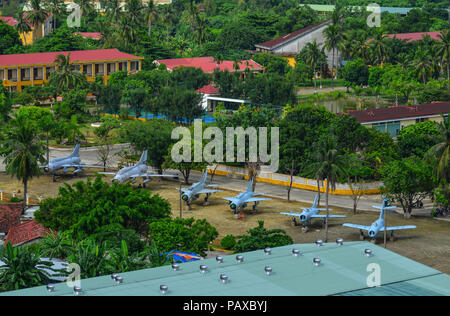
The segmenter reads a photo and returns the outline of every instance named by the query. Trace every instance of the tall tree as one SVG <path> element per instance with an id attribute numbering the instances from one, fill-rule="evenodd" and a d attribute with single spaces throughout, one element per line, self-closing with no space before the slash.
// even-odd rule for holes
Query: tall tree
<path id="1" fill-rule="evenodd" d="M 1 151 L 1 155 L 3 156 L 7 174 L 17 177 L 23 183 L 24 189 L 23 211 L 25 210 L 26 204 L 26 199 L 28 191 L 28 184 L 29 180 L 41 174 L 40 165 L 44 163 L 45 159 L 43 155 L 44 149 L 33 125 L 23 117 L 20 116 L 11 121 L 10 128 L 6 131 L 7 136 L 5 142 L 2 146 Z"/>
<path id="2" fill-rule="evenodd" d="M 447 31 L 442 31 L 438 36 L 440 40 L 436 42 L 438 56 L 441 58 L 441 62 L 442 66 L 446 64 L 447 74 L 447 79 L 450 80 L 450 30 L 445 30 Z"/>
<path id="3" fill-rule="evenodd" d="M 442 116 L 442 122 L 440 122 L 438 127 L 440 136 L 438 136 L 439 142 L 430 149 L 427 154 L 428 157 L 433 157 L 436 162 L 433 170 L 435 175 L 437 179 L 445 179 L 447 183 L 450 183 L 450 119 L 448 115 L 446 117 Z"/>
<path id="4" fill-rule="evenodd" d="M 145 15 L 148 27 L 148 34 L 149 38 L 151 36 L 152 24 L 154 22 L 158 20 L 159 18 L 159 12 L 153 0 L 150 0 L 144 8 Z"/>
<path id="5" fill-rule="evenodd" d="M 52 18 L 52 29 L 54 30 L 56 29 L 56 25 L 57 17 L 66 13 L 66 6 L 63 0 L 45 0 L 44 6 L 49 13 L 51 14 Z"/>
<path id="6" fill-rule="evenodd" d="M 321 56 L 321 52 L 320 45 L 318 45 L 315 39 L 313 42 L 309 42 L 305 47 L 305 60 L 308 65 L 313 69 L 314 77 L 314 91 L 316 91 L 316 86 L 317 74 L 316 72 L 318 63 Z"/>
<path id="7" fill-rule="evenodd" d="M 335 70 L 333 74 L 332 86 L 334 90 L 334 80 L 337 76 L 337 73 L 338 61 L 335 66 L 335 56 L 336 52 L 340 46 L 344 38 L 342 26 L 338 24 L 332 24 L 328 26 L 328 28 L 324 31 L 325 41 L 325 48 L 332 51 L 332 68 L 335 67 Z"/>
<path id="8" fill-rule="evenodd" d="M 57 87 L 58 92 L 66 91 L 74 88 L 78 86 L 82 86 L 86 84 L 86 76 L 80 72 L 73 69 L 70 63 L 70 54 L 69 52 L 67 56 L 61 54 L 57 55 L 55 59 L 56 67 L 56 71 L 52 73 L 49 79 L 49 84 Z"/>
<path id="9" fill-rule="evenodd" d="M 17 22 L 17 23 L 15 26 L 16 29 L 18 33 L 22 35 L 24 40 L 24 44 L 27 45 L 26 40 L 26 33 L 28 33 L 32 31 L 32 29 L 27 20 L 23 11 L 23 8 L 19 8 L 19 10 L 16 18 Z"/>
<path id="10" fill-rule="evenodd" d="M 45 9 L 41 0 L 32 0 L 29 2 L 30 10 L 27 16 L 28 19 L 33 26 L 34 27 L 33 32 L 33 40 L 36 40 L 37 36 L 37 33 L 41 26 L 46 20 L 48 16 L 48 12 Z"/>

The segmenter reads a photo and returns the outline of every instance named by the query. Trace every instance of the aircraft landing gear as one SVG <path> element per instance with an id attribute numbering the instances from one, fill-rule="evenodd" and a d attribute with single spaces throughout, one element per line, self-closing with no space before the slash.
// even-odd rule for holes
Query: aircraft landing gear
<path id="1" fill-rule="evenodd" d="M 376 245 L 377 243 L 377 242 L 376 238 L 372 238 L 370 241 L 371 243 Z"/>
<path id="2" fill-rule="evenodd" d="M 204 206 L 208 206 L 209 204 L 208 199 L 210 195 L 210 193 L 207 193 L 204 199 L 204 203 L 203 204 Z"/>
<path id="3" fill-rule="evenodd" d="M 303 226 L 302 227 L 302 231 L 303 233 L 307 233 L 309 231 L 309 227 L 305 225 Z"/>
<path id="4" fill-rule="evenodd" d="M 360 236 L 359 236 L 361 241 L 364 241 L 365 237 L 363 232 L 364 231 L 360 230 Z"/>
<path id="5" fill-rule="evenodd" d="M 56 182 L 56 180 L 55 173 L 52 173 L 52 181 L 55 182 Z"/>
<path id="6" fill-rule="evenodd" d="M 257 209 L 256 208 L 259 202 L 257 201 L 253 203 L 255 204 L 252 206 L 252 212 L 255 213 L 257 212 Z"/>
<path id="7" fill-rule="evenodd" d="M 326 222 L 327 222 L 325 217 L 322 223 L 322 228 L 325 228 L 326 226 Z"/>
<path id="8" fill-rule="evenodd" d="M 394 235 L 394 231 L 391 231 L 390 237 L 388 234 L 387 239 L 393 242 L 395 242 L 396 239 Z"/>
<path id="9" fill-rule="evenodd" d="M 298 224 L 295 217 L 292 217 L 292 222 L 294 227 L 298 226 Z"/>

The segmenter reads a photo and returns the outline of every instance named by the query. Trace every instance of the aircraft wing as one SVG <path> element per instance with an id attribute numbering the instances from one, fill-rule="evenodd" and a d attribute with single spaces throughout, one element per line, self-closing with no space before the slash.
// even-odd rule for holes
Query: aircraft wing
<path id="1" fill-rule="evenodd" d="M 112 172 L 97 172 L 98 174 L 109 175 L 116 175 L 116 173 Z"/>
<path id="2" fill-rule="evenodd" d="M 97 165 L 81 165 L 71 164 L 67 164 L 65 165 L 61 165 L 62 168 L 104 168 L 103 166 Z"/>
<path id="3" fill-rule="evenodd" d="M 223 199 L 233 202 L 238 200 L 237 199 L 232 197 L 223 197 Z"/>
<path id="4" fill-rule="evenodd" d="M 142 174 L 138 176 L 141 177 L 174 177 L 178 178 L 178 175 L 174 175 L 162 174 L 163 175 L 155 174 Z"/>
<path id="5" fill-rule="evenodd" d="M 387 229 L 385 230 L 390 231 L 400 230 L 409 229 L 414 229 L 417 227 L 412 225 L 411 225 L 408 225 L 404 226 L 399 226 L 387 227 Z M 384 227 L 380 229 L 380 231 L 384 231 Z"/>
<path id="6" fill-rule="evenodd" d="M 362 230 L 365 230 L 367 231 L 371 228 L 368 226 L 358 225 L 356 224 L 344 223 L 343 226 L 354 228 Z"/>
<path id="7" fill-rule="evenodd" d="M 254 202 L 266 200 L 271 200 L 271 198 L 250 198 L 248 199 L 247 199 L 244 201 L 245 203 L 250 202 Z"/>
<path id="8" fill-rule="evenodd" d="M 222 192 L 222 190 L 215 190 L 207 189 L 203 189 L 196 194 L 205 194 L 218 192 Z"/>
<path id="9" fill-rule="evenodd" d="M 327 217 L 332 218 L 344 218 L 347 216 L 343 215 L 331 215 L 331 214 Z M 317 215 L 312 215 L 311 218 L 326 218 L 326 215 L 322 215 L 316 214 Z"/>
<path id="10" fill-rule="evenodd" d="M 301 214 L 300 213 L 286 212 L 280 212 L 281 215 L 295 216 L 300 217 Z"/>

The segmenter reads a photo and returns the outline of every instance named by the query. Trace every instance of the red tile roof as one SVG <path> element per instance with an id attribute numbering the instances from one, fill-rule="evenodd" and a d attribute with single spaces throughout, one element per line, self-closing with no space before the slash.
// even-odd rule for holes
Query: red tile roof
<path id="1" fill-rule="evenodd" d="M 95 39 L 97 40 L 102 38 L 102 34 L 99 32 L 76 32 L 73 34 L 80 35 L 84 38 L 90 38 Z"/>
<path id="2" fill-rule="evenodd" d="M 220 69 L 222 71 L 227 70 L 231 72 L 237 71 L 233 67 L 235 62 L 231 61 L 222 61 L 218 67 L 213 57 L 198 57 L 196 58 L 186 58 L 174 59 L 156 60 L 157 64 L 165 64 L 168 69 L 172 70 L 177 67 L 191 67 L 200 68 L 206 73 L 213 73 L 216 68 Z M 239 63 L 239 71 L 244 71 L 247 67 L 251 70 L 263 70 L 263 67 L 259 64 L 252 60 L 244 60 Z"/>
<path id="3" fill-rule="evenodd" d="M 300 29 L 286 35 L 271 40 L 254 46 L 268 49 L 272 49 L 286 42 L 288 42 L 309 31 L 318 28 L 324 24 L 328 23 L 326 22 L 319 22 L 321 23 L 314 24 L 302 29 Z"/>
<path id="4" fill-rule="evenodd" d="M 5 233 L 7 233 L 11 227 L 12 227 L 19 224 L 20 217 L 22 212 L 22 203 L 0 203 L 0 232 Z"/>
<path id="5" fill-rule="evenodd" d="M 0 55 L 0 66 L 34 65 L 41 64 L 53 64 L 56 56 L 61 54 L 67 56 L 70 52 L 70 58 L 71 62 L 83 62 L 124 59 L 142 59 L 143 57 L 136 56 L 121 52 L 116 49 L 102 49 L 98 50 L 71 51 L 67 52 L 58 52 L 36 53 L 22 54 Z"/>
<path id="6" fill-rule="evenodd" d="M 37 222 L 33 220 L 34 221 L 28 221 L 13 227 L 9 231 L 5 240 L 5 245 L 7 242 L 11 242 L 13 246 L 14 246 L 30 242 L 34 240 L 39 239 L 52 232 L 47 228 L 46 228 Z"/>
<path id="7" fill-rule="evenodd" d="M 432 115 L 446 114 L 450 112 L 450 102 L 435 102 L 433 103 L 425 104 L 421 104 L 413 106 L 392 106 L 387 108 L 379 109 L 368 110 L 352 111 L 347 111 L 346 113 L 353 116 L 361 123 L 366 123 L 384 121 L 389 121 L 396 120 L 419 117 L 434 116 Z"/>
<path id="8" fill-rule="evenodd" d="M 432 39 L 436 40 L 440 40 L 439 39 L 438 35 L 442 32 L 437 31 L 435 32 L 425 32 L 409 33 L 389 34 L 388 33 L 388 37 L 393 38 L 402 39 L 400 40 L 405 40 L 408 42 L 416 41 L 418 40 L 422 40 L 425 35 L 429 35 Z"/>
<path id="9" fill-rule="evenodd" d="M 1 21 L 11 26 L 15 26 L 18 22 L 17 21 L 14 17 L 0 17 L 0 21 Z"/>
<path id="10" fill-rule="evenodd" d="M 203 86 L 203 87 L 197 90 L 196 91 L 196 92 L 206 94 L 219 94 L 219 89 L 210 84 L 210 85 Z"/>

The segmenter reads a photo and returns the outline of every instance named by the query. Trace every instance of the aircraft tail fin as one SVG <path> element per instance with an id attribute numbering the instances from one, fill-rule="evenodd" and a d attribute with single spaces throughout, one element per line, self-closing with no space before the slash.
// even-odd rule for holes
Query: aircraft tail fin
<path id="1" fill-rule="evenodd" d="M 70 156 L 68 157 L 79 157 L 79 154 L 80 144 L 77 144 L 74 149 Z"/>
<path id="2" fill-rule="evenodd" d="M 208 168 L 205 168 L 205 170 L 201 176 L 200 181 L 202 183 L 206 183 L 208 172 Z"/>
<path id="3" fill-rule="evenodd" d="M 254 178 L 252 178 L 249 183 L 248 185 L 247 192 L 253 192 L 253 184 Z"/>
<path id="4" fill-rule="evenodd" d="M 317 193 L 315 197 L 314 202 L 312 206 L 312 208 L 317 208 L 318 201 L 319 197 L 319 193 Z"/>
<path id="5" fill-rule="evenodd" d="M 146 149 L 142 154 L 138 163 L 138 164 L 142 164 L 146 163 L 147 159 L 148 152 Z"/>

